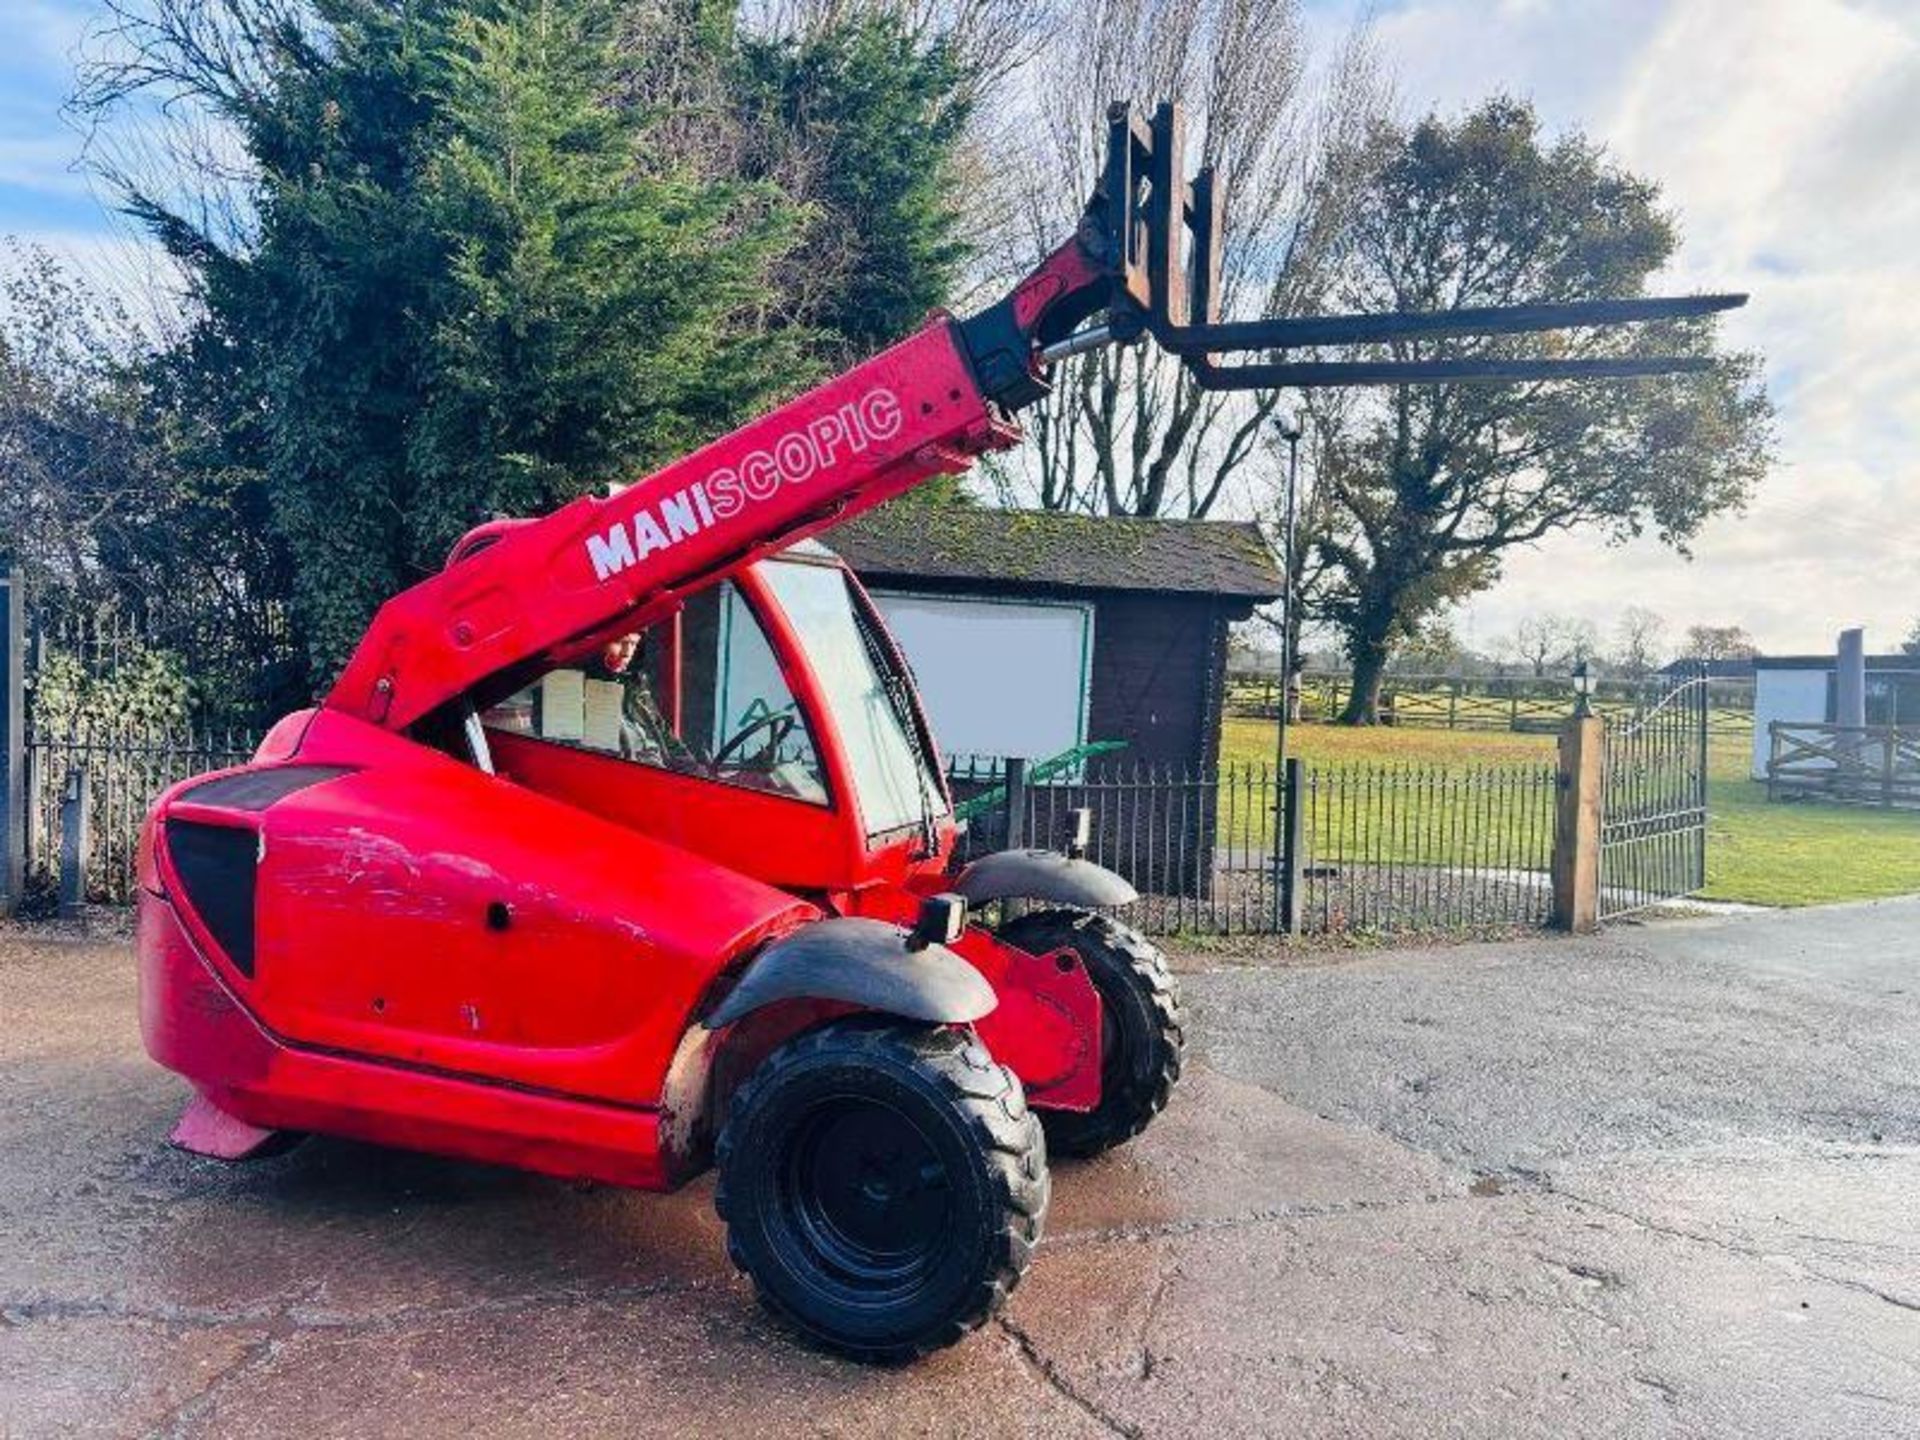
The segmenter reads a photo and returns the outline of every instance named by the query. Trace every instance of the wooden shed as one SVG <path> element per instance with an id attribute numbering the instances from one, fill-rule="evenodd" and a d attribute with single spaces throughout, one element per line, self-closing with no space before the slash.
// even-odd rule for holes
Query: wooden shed
<path id="1" fill-rule="evenodd" d="M 1250 523 L 1117 518 L 908 503 L 884 507 L 837 528 L 829 539 L 866 582 L 913 666 L 936 730 L 948 754 L 1019 755 L 1037 761 L 1092 739 L 1124 741 L 1126 760 L 1195 769 L 1209 769 L 1218 762 L 1229 625 L 1281 594 L 1281 577 L 1258 528 Z"/>
<path id="2" fill-rule="evenodd" d="M 1208 777 L 1220 757 L 1228 627 L 1281 593 L 1281 576 L 1256 526 L 1246 523 L 1129 519 L 896 503 L 840 527 L 829 538 L 866 582 L 909 659 L 944 753 L 965 773 L 989 784 L 1006 756 L 1041 762 L 1090 741 L 1120 741 L 1123 748 L 1059 773 L 1030 792 L 1026 837 L 1041 844 L 1059 842 L 1048 830 L 1072 807 L 1085 806 L 1093 816 L 1092 857 L 1118 867 L 1143 891 L 1180 895 L 1206 893 L 1214 863 L 1218 790 Z M 976 822 L 967 845 L 986 849 L 1005 842 L 1006 816 L 997 812 Z M 962 799 L 980 787 L 961 782 Z"/>

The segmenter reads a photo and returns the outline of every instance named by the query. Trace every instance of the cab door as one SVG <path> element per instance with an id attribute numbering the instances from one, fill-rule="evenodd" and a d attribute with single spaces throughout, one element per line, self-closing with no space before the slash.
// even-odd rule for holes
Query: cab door
<path id="1" fill-rule="evenodd" d="M 693 595 L 677 615 L 553 669 L 482 716 L 498 773 L 525 787 L 790 891 L 831 891 L 855 884 L 863 858 L 856 820 L 830 768 L 807 670 L 746 587 L 729 580 Z"/>

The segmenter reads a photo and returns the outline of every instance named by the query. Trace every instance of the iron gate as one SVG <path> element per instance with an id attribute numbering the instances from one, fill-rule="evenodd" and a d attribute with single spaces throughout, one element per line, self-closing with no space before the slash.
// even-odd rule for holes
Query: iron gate
<path id="1" fill-rule="evenodd" d="M 1602 920 L 1696 893 L 1705 883 L 1709 695 L 1707 678 L 1703 669 L 1638 710 L 1624 723 L 1607 727 L 1604 749 L 1599 871 L 1599 913 Z"/>

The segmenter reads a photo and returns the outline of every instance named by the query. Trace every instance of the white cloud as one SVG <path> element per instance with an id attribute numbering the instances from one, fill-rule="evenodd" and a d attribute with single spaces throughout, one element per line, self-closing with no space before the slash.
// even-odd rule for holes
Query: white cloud
<path id="1" fill-rule="evenodd" d="M 1781 422 L 1781 460 L 1747 514 L 1710 523 L 1690 564 L 1648 542 L 1613 549 L 1587 536 L 1566 536 L 1511 558 L 1502 584 L 1473 605 L 1466 624 L 1484 642 L 1537 609 L 1580 613 L 1606 627 L 1627 603 L 1662 610 L 1677 629 L 1696 622 L 1744 624 L 1773 650 L 1826 648 L 1841 624 L 1867 623 L 1873 642 L 1891 645 L 1920 612 L 1920 347 L 1920 93 L 1920 5 L 1815 0 L 1637 0 L 1600 6 L 1577 0 L 1412 0 L 1384 14 L 1377 30 L 1410 107 L 1460 108 L 1497 89 L 1530 96 L 1551 125 L 1579 125 L 1633 170 L 1657 178 L 1682 219 L 1686 242 L 1667 279 L 1666 289 L 1750 289 L 1754 300 L 1726 325 L 1730 341 L 1765 352 Z"/>

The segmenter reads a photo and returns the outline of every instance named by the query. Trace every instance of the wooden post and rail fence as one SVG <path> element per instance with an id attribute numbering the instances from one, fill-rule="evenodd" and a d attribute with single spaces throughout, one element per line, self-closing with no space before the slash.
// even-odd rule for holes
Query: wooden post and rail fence
<path id="1" fill-rule="evenodd" d="M 1768 726 L 1769 748 L 1766 775 L 1769 800 L 1807 799 L 1891 809 L 1920 808 L 1920 730 L 1913 727 L 1774 722 Z"/>
<path id="2" fill-rule="evenodd" d="M 1576 693 L 1568 676 L 1495 675 L 1471 676 L 1394 674 L 1385 679 L 1380 700 L 1380 723 L 1395 727 L 1518 733 L 1555 733 L 1576 707 Z M 1350 679 L 1342 673 L 1314 671 L 1297 675 L 1291 697 L 1291 717 L 1297 721 L 1329 720 L 1341 714 L 1352 689 Z M 1744 739 L 1752 734 L 1752 680 L 1728 677 L 1710 681 L 1709 729 L 1716 736 Z M 1675 680 L 1666 674 L 1637 678 L 1601 678 L 1591 701 L 1592 710 L 1614 720 L 1626 719 Z M 1274 675 L 1236 671 L 1226 677 L 1227 713 L 1248 718 L 1270 718 L 1277 713 L 1281 696 L 1280 680 Z"/>

